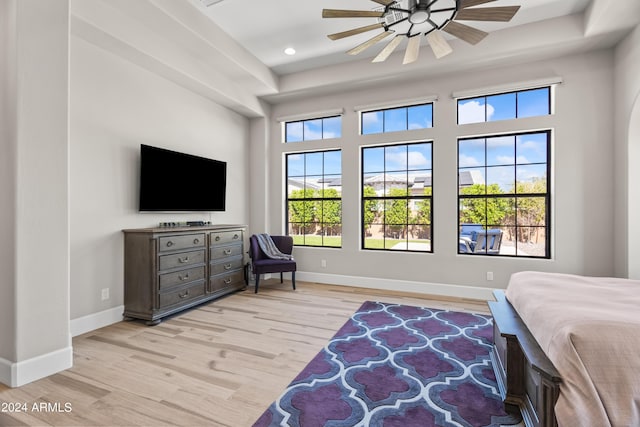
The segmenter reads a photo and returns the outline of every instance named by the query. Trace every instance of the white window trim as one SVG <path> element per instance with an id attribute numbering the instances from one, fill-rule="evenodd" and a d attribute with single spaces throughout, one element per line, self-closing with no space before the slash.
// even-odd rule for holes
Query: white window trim
<path id="1" fill-rule="evenodd" d="M 483 96 L 490 96 L 494 94 L 514 92 L 551 86 L 563 83 L 563 77 L 555 76 L 546 78 L 522 82 L 505 84 L 481 88 L 453 92 L 450 96 L 454 99 L 473 98 Z"/>
<path id="2" fill-rule="evenodd" d="M 278 122 L 283 123 L 311 120 L 315 120 L 338 116 L 342 116 L 344 113 L 344 107 L 339 109 L 326 110 L 295 115 L 281 116 L 274 119 Z"/>
<path id="3" fill-rule="evenodd" d="M 366 112 L 370 111 L 391 109 L 395 108 L 404 107 L 409 107 L 417 105 L 432 103 L 438 100 L 438 95 L 430 95 L 432 96 L 423 97 L 412 99 L 406 99 L 381 103 L 353 106 L 355 112 Z"/>

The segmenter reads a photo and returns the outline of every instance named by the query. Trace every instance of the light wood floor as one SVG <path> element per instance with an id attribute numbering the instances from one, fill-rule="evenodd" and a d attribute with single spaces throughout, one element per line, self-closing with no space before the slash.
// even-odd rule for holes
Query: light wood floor
<path id="1" fill-rule="evenodd" d="M 27 412 L 0 412 L 0 426 L 222 426 L 237 427 L 250 426 L 358 308 L 366 300 L 488 313 L 486 303 L 477 301 L 430 299 L 421 295 L 299 282 L 295 292 L 290 283 L 268 280 L 255 295 L 252 288 L 179 314 L 154 327 L 149 327 L 138 321 L 122 322 L 73 338 L 74 365 L 71 369 L 19 388 L 11 389 L 0 385 L 0 402 L 6 411 L 11 403 L 26 406 Z"/>

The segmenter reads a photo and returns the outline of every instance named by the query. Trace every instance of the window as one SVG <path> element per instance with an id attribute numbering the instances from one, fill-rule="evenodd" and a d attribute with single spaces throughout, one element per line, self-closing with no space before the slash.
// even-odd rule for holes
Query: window
<path id="1" fill-rule="evenodd" d="M 487 96 L 483 96 L 458 100 L 458 124 L 464 124 L 504 120 L 536 116 L 549 115 L 551 110 L 550 87 L 540 88 Z"/>
<path id="2" fill-rule="evenodd" d="M 319 118 L 315 119 L 287 122 L 285 124 L 285 143 L 335 138 L 340 138 L 341 134 L 342 116 L 332 116 L 334 117 Z"/>
<path id="3" fill-rule="evenodd" d="M 429 128 L 433 127 L 433 103 L 419 105 L 371 111 L 361 113 L 361 134 L 365 135 L 370 134 Z"/>
<path id="4" fill-rule="evenodd" d="M 286 154 L 287 198 L 287 233 L 293 237 L 295 245 L 333 247 L 341 247 L 342 217 L 341 180 L 341 150 L 336 150 L 326 151 Z"/>
<path id="5" fill-rule="evenodd" d="M 362 148 L 362 248 L 367 249 L 432 252 L 432 142 L 378 146 Z"/>
<path id="6" fill-rule="evenodd" d="M 550 247 L 549 219 L 550 215 L 550 184 L 549 180 L 550 150 L 550 131 L 458 139 L 459 227 L 459 253 L 490 254 L 514 256 L 550 258 Z"/>

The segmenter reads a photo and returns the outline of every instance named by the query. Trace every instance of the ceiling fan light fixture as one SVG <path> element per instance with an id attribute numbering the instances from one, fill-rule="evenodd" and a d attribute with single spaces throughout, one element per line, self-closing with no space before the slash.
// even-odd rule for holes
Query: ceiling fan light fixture
<path id="1" fill-rule="evenodd" d="M 415 24 L 421 24 L 428 21 L 430 17 L 430 13 L 428 11 L 424 10 L 416 10 L 410 15 L 408 19 L 410 23 Z"/>
<path id="2" fill-rule="evenodd" d="M 372 11 L 329 9 L 323 9 L 323 18 L 353 18 L 374 17 L 378 19 L 378 23 L 328 35 L 329 39 L 336 40 L 379 29 L 384 31 L 346 52 L 351 55 L 355 55 L 369 48 L 392 33 L 396 35 L 371 62 L 381 62 L 387 59 L 393 51 L 404 39 L 408 39 L 403 64 L 415 62 L 419 52 L 421 36 L 425 36 L 436 58 L 444 57 L 452 52 L 452 48 L 443 36 L 443 31 L 461 40 L 474 45 L 480 42 L 488 33 L 479 29 L 463 24 L 457 21 L 482 21 L 509 22 L 520 8 L 520 6 L 488 7 L 481 8 L 471 7 L 497 1 L 498 0 L 370 0 L 381 5 Z"/>

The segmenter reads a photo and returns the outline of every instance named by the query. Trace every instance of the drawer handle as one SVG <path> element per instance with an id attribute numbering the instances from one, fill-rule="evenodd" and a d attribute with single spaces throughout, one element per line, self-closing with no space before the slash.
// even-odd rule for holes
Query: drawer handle
<path id="1" fill-rule="evenodd" d="M 239 235 L 238 234 L 234 234 L 233 238 L 234 240 L 239 238 Z"/>
<path id="2" fill-rule="evenodd" d="M 225 271 L 226 270 L 230 270 L 232 268 L 232 264 L 230 263 L 224 266 Z"/>
<path id="3" fill-rule="evenodd" d="M 185 263 L 189 262 L 189 256 L 184 257 L 186 258 L 179 258 L 179 263 Z"/>
<path id="4" fill-rule="evenodd" d="M 188 297 L 189 295 L 189 290 L 188 290 L 183 294 L 179 294 L 179 298 L 183 299 Z"/>
<path id="5" fill-rule="evenodd" d="M 175 244 L 171 241 L 168 241 L 166 244 L 167 247 L 170 247 L 174 245 Z"/>
<path id="6" fill-rule="evenodd" d="M 230 278 L 226 278 L 228 279 L 224 279 L 224 283 L 226 284 L 230 284 L 232 281 L 232 279 Z"/>
<path id="7" fill-rule="evenodd" d="M 184 281 L 184 280 L 188 280 L 189 278 L 189 273 L 188 273 L 184 276 L 180 276 L 180 275 L 178 276 L 179 280 Z"/>
<path id="8" fill-rule="evenodd" d="M 232 250 L 230 249 L 225 249 L 224 252 L 224 254 L 228 255 L 232 253 Z"/>
<path id="9" fill-rule="evenodd" d="M 195 238 L 193 242 L 195 244 L 199 244 L 200 242 L 201 241 L 197 238 Z"/>
<path id="10" fill-rule="evenodd" d="M 219 241 L 220 240 L 220 236 L 216 236 L 215 239 L 215 241 Z"/>

